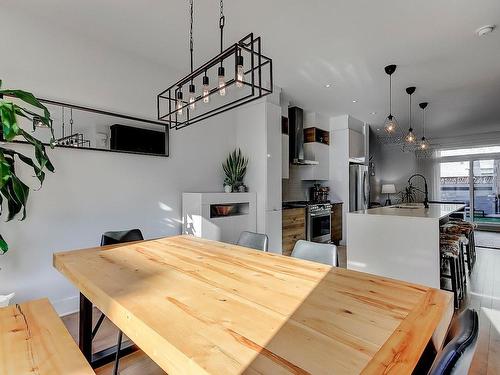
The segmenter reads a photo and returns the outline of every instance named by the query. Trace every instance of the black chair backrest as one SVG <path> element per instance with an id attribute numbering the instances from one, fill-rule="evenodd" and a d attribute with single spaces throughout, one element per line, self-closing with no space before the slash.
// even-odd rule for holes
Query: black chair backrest
<path id="1" fill-rule="evenodd" d="M 144 240 L 143 235 L 139 229 L 131 229 L 133 230 L 119 231 L 109 231 L 104 233 L 101 238 L 101 246 L 110 245 L 135 241 Z"/>
<path id="2" fill-rule="evenodd" d="M 444 348 L 438 354 L 428 374 L 429 375 L 467 375 L 476 349 L 479 330 L 478 313 L 474 310 L 468 309 L 461 313 L 454 321 L 451 326 L 446 339 Z"/>

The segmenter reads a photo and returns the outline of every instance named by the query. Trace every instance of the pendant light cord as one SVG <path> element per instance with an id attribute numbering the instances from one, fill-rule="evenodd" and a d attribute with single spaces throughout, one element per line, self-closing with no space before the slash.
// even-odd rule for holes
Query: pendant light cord
<path id="1" fill-rule="evenodd" d="M 190 42 L 189 40 L 190 46 L 190 55 L 191 73 L 193 73 L 194 67 L 194 56 L 193 58 L 194 50 L 193 33 L 194 13 L 193 8 L 194 8 L 193 4 L 193 0 L 190 0 Z M 193 80 L 191 80 L 192 84 Z"/>
<path id="2" fill-rule="evenodd" d="M 389 96 L 390 110 L 390 114 L 388 115 L 392 116 L 392 75 L 393 74 L 389 75 L 390 79 L 390 85 Z"/>
<path id="3" fill-rule="evenodd" d="M 412 126 L 412 119 L 411 102 L 412 94 L 410 94 L 409 97 L 409 129 L 413 129 Z"/>
<path id="4" fill-rule="evenodd" d="M 222 54 L 223 50 L 223 30 L 225 25 L 225 21 L 224 10 L 223 0 L 220 0 L 220 18 L 219 22 L 220 32 L 220 51 Z M 222 65 L 222 59 L 221 61 L 221 67 Z"/>
<path id="5" fill-rule="evenodd" d="M 423 118 L 422 122 L 423 120 L 423 138 L 425 138 L 425 108 L 423 108 L 423 112 L 422 114 Z"/>

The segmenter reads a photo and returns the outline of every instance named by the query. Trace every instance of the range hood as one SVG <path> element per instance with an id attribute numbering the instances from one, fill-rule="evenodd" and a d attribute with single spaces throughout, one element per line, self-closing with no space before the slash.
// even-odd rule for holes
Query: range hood
<path id="1" fill-rule="evenodd" d="M 304 159 L 304 131 L 303 124 L 304 116 L 303 109 L 296 107 L 290 107 L 288 111 L 289 123 L 289 146 L 290 157 L 291 163 L 295 165 L 318 165 L 319 161 L 309 160 Z"/>

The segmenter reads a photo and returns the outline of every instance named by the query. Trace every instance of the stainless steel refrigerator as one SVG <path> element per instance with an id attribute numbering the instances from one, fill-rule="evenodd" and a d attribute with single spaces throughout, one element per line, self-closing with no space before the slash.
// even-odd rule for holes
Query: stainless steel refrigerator
<path id="1" fill-rule="evenodd" d="M 368 209 L 369 204 L 370 188 L 369 181 L 368 166 L 363 165 L 359 164 L 350 164 L 349 169 L 349 211 L 351 212 L 366 209 Z"/>

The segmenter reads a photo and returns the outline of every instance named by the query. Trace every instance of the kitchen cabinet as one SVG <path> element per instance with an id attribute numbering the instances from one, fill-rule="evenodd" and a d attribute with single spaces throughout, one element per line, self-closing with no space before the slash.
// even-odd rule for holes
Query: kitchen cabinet
<path id="1" fill-rule="evenodd" d="M 282 134 L 282 179 L 289 179 L 290 162 L 289 161 L 289 135 L 287 134 Z"/>
<path id="2" fill-rule="evenodd" d="M 349 128 L 349 159 L 364 159 L 365 155 L 365 147 L 364 136 L 363 134 Z"/>
<path id="3" fill-rule="evenodd" d="M 343 203 L 332 203 L 331 220 L 331 240 L 334 244 L 338 245 L 342 239 L 343 223 L 343 212 L 342 214 L 343 207 Z"/>
<path id="4" fill-rule="evenodd" d="M 282 241 L 283 255 L 290 256 L 294 246 L 297 241 L 306 239 L 306 222 L 305 224 L 306 217 L 305 212 L 305 208 L 292 208 L 288 209 L 284 209 L 282 212 Z"/>
<path id="5" fill-rule="evenodd" d="M 249 159 L 245 180 L 250 192 L 257 193 L 257 232 L 267 234 L 273 246 L 269 251 L 281 253 L 281 224 L 276 225 L 276 219 L 281 220 L 282 198 L 282 141 L 281 118 L 281 108 L 275 94 L 274 94 L 240 108 L 236 112 L 236 144 Z"/>
<path id="6" fill-rule="evenodd" d="M 282 253 L 282 210 L 277 210 L 273 211 L 266 211 L 266 233 L 269 237 L 269 251 L 276 253 Z"/>
<path id="7" fill-rule="evenodd" d="M 329 180 L 329 145 L 322 143 L 316 142 L 304 143 L 304 155 L 307 160 L 313 160 L 318 161 L 319 165 L 307 165 L 299 166 L 299 175 L 301 180 Z"/>

